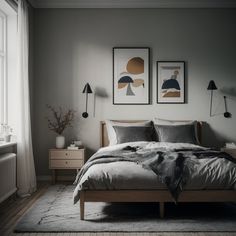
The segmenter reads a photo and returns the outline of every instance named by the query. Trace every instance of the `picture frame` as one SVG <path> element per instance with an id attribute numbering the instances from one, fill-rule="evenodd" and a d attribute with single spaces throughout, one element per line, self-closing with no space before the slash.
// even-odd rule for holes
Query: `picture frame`
<path id="1" fill-rule="evenodd" d="M 157 61 L 157 103 L 162 104 L 183 104 L 186 102 L 185 97 L 185 61 Z"/>
<path id="2" fill-rule="evenodd" d="M 114 47 L 113 50 L 113 105 L 146 105 L 150 104 L 150 47 Z"/>

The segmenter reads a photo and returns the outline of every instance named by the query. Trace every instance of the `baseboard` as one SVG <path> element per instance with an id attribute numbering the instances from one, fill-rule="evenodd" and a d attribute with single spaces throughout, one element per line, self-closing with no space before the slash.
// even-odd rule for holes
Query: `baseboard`
<path id="1" fill-rule="evenodd" d="M 0 198 L 0 203 L 7 199 L 9 197 L 17 191 L 17 188 L 15 188 L 13 189 Z"/>
<path id="2" fill-rule="evenodd" d="M 73 181 L 75 180 L 75 176 L 68 176 L 70 175 L 64 176 L 62 175 L 58 175 L 57 178 L 58 181 Z M 52 176 L 50 175 L 40 175 L 38 176 L 37 177 L 37 181 L 50 181 L 52 180 Z"/>
<path id="3" fill-rule="evenodd" d="M 37 181 L 50 181 L 51 180 L 51 176 L 49 175 L 39 175 L 41 176 L 37 176 Z"/>

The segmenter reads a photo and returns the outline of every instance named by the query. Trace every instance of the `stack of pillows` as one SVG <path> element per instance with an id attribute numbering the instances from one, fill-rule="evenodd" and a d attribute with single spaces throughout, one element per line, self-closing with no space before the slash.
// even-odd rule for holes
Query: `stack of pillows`
<path id="1" fill-rule="evenodd" d="M 145 141 L 170 142 L 175 143 L 184 143 L 199 144 L 197 124 L 197 121 L 174 121 L 156 118 L 153 120 L 132 122 L 132 123 L 128 122 L 128 123 L 110 120 L 106 120 L 106 124 L 109 142 L 110 147 L 111 146 L 116 144 L 127 143 L 125 142 Z"/>

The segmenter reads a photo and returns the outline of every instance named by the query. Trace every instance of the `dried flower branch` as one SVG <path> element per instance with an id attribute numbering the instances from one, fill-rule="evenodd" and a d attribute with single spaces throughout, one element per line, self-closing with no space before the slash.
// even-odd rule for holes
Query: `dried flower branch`
<path id="1" fill-rule="evenodd" d="M 75 111 L 71 109 L 64 113 L 61 107 L 57 110 L 53 107 L 49 105 L 46 105 L 48 109 L 52 112 L 53 118 L 54 119 L 50 119 L 49 117 L 46 118 L 48 122 L 48 128 L 58 134 L 61 135 L 66 128 L 68 127 L 72 127 L 72 122 L 74 119 L 75 115 Z"/>

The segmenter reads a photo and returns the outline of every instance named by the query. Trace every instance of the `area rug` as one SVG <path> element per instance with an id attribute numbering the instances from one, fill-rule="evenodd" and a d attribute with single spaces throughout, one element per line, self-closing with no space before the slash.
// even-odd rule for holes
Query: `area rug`
<path id="1" fill-rule="evenodd" d="M 33 206 L 23 217 L 16 226 L 15 232 L 105 232 L 174 232 L 183 231 L 187 232 L 206 231 L 236 232 L 236 206 L 231 204 L 201 204 L 197 203 L 191 204 L 166 204 L 166 215 L 164 219 L 159 219 L 158 203 L 117 203 L 113 204 L 109 203 L 86 203 L 85 212 L 85 221 L 80 221 L 79 204 L 73 205 L 72 196 L 74 186 L 68 185 L 55 185 L 50 187 L 47 191 Z"/>

